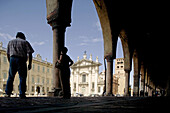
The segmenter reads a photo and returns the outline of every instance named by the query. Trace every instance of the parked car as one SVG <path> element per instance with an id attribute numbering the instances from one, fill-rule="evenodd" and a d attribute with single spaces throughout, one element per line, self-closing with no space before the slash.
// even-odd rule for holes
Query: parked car
<path id="1" fill-rule="evenodd" d="M 77 97 L 81 97 L 85 95 L 78 93 L 77 93 L 74 95 Z"/>
<path id="2" fill-rule="evenodd" d="M 100 95 L 98 94 L 90 94 L 89 97 L 100 97 Z"/>

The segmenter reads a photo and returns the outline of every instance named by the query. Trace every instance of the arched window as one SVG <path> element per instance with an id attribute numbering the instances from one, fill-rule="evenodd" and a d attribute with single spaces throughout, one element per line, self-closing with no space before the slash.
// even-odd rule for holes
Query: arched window
<path id="1" fill-rule="evenodd" d="M 82 82 L 86 82 L 86 75 L 82 75 Z"/>

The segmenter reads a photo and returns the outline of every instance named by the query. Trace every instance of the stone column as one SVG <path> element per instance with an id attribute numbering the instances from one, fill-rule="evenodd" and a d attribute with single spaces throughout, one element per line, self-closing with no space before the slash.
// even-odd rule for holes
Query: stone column
<path id="1" fill-rule="evenodd" d="M 64 46 L 65 32 L 65 27 L 56 26 L 58 27 L 53 26 L 53 81 L 54 79 L 53 85 L 53 89 L 55 93 L 54 96 L 55 96 L 59 95 L 56 93 L 60 93 L 58 92 L 61 91 L 61 77 L 60 79 L 61 74 L 59 69 L 57 68 L 55 68 L 55 64 L 56 62 L 59 58 L 61 50 Z"/>
<path id="2" fill-rule="evenodd" d="M 133 91 L 133 95 L 134 97 L 139 96 L 139 76 L 137 75 L 132 76 L 134 77 Z"/>
<path id="3" fill-rule="evenodd" d="M 145 91 L 145 96 L 148 96 L 148 76 L 147 69 L 145 69 L 145 89 L 144 93 Z"/>
<path id="4" fill-rule="evenodd" d="M 144 96 L 145 90 L 145 73 L 144 64 L 142 64 L 141 67 L 141 83 L 140 90 L 141 88 L 140 92 L 140 96 Z"/>
<path id="5" fill-rule="evenodd" d="M 107 56 L 106 58 L 107 62 L 107 66 L 106 79 L 106 96 L 112 96 L 112 92 L 113 78 L 113 60 L 112 56 Z"/>
<path id="6" fill-rule="evenodd" d="M 125 70 L 125 94 L 123 95 L 128 96 L 130 96 L 129 86 L 130 78 L 130 70 Z"/>
<path id="7" fill-rule="evenodd" d="M 166 86 L 167 84 L 166 89 L 166 96 L 170 96 L 170 77 L 168 75 L 167 81 L 167 83 Z"/>
<path id="8" fill-rule="evenodd" d="M 134 76 L 133 90 L 133 96 L 136 96 L 134 97 L 139 96 L 139 77 L 140 73 L 139 68 L 139 63 L 138 59 L 139 61 L 138 56 L 136 51 L 135 49 L 133 57 L 134 67 L 134 74 L 133 78 Z"/>
<path id="9" fill-rule="evenodd" d="M 46 0 L 47 14 L 47 18 L 48 24 L 50 24 L 52 28 L 53 32 L 53 80 L 54 80 L 53 84 L 53 88 L 51 92 L 49 92 L 48 96 L 59 96 L 61 89 L 61 85 L 60 70 L 54 67 L 56 62 L 59 58 L 61 49 L 62 48 L 64 47 L 65 31 L 66 27 L 70 26 L 71 20 L 71 16 L 72 0 Z"/>

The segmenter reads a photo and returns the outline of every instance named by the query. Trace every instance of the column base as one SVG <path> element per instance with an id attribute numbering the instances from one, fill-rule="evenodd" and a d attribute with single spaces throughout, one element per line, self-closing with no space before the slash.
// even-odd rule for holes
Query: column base
<path id="1" fill-rule="evenodd" d="M 53 90 L 49 91 L 47 96 L 50 97 L 58 97 L 63 96 L 63 92 L 62 89 L 54 89 L 56 88 L 52 89 Z"/>
<path id="2" fill-rule="evenodd" d="M 140 92 L 140 97 L 144 97 L 144 91 L 142 89 Z"/>
<path id="3" fill-rule="evenodd" d="M 145 92 L 145 96 L 148 97 L 148 92 Z"/>
<path id="4" fill-rule="evenodd" d="M 139 94 L 135 93 L 133 93 L 133 97 L 139 97 Z"/>
<path id="5" fill-rule="evenodd" d="M 130 95 L 129 94 L 125 94 L 124 97 L 130 97 Z"/>
<path id="6" fill-rule="evenodd" d="M 104 96 L 111 97 L 115 95 L 111 93 L 110 93 L 109 93 Z"/>

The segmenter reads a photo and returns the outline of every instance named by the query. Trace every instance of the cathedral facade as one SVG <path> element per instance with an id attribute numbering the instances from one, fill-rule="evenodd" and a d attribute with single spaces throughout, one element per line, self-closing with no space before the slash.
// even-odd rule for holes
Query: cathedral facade
<path id="1" fill-rule="evenodd" d="M 77 94 L 80 94 L 84 96 L 101 95 L 102 95 L 104 86 L 104 79 L 105 79 L 103 74 L 99 74 L 99 66 L 101 66 L 101 63 L 99 63 L 98 58 L 97 56 L 95 61 L 92 60 L 92 54 L 88 60 L 85 52 L 82 59 L 78 59 L 80 58 L 78 56 L 77 62 L 74 63 L 71 67 L 71 76 L 70 80 L 71 86 L 71 92 L 72 96 L 77 96 Z"/>

